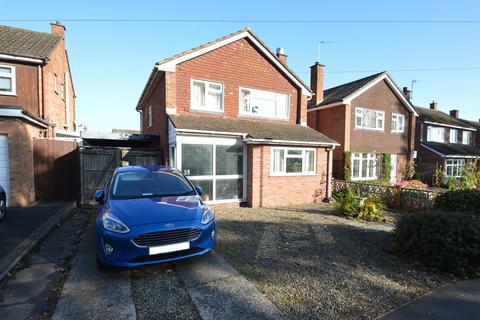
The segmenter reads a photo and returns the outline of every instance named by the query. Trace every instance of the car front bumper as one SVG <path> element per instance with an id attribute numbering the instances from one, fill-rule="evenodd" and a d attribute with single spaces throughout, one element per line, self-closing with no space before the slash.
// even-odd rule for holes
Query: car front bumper
<path id="1" fill-rule="evenodd" d="M 212 250 L 216 242 L 215 220 L 205 225 L 198 222 L 186 221 L 175 222 L 175 228 L 166 228 L 164 223 L 152 225 L 137 226 L 132 228 L 130 232 L 123 234 L 112 232 L 104 228 L 102 222 L 101 218 L 97 218 L 96 225 L 97 249 L 97 256 L 100 262 L 106 265 L 120 267 L 131 267 L 166 262 L 183 259 L 205 254 Z M 170 231 L 184 228 L 193 228 L 201 230 L 200 236 L 197 239 L 190 241 L 190 248 L 186 250 L 150 255 L 148 246 L 140 246 L 134 243 L 132 239 L 139 235 L 153 232 Z M 112 255 L 106 255 L 105 248 L 106 243 L 114 249 Z"/>

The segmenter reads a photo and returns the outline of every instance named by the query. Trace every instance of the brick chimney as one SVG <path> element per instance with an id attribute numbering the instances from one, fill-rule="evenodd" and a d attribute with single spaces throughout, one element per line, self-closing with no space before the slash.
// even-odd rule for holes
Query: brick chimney
<path id="1" fill-rule="evenodd" d="M 323 101 L 324 79 L 324 67 L 326 67 L 318 62 L 316 62 L 313 66 L 309 67 L 311 68 L 311 72 L 310 87 L 314 94 L 311 100 L 311 104 L 315 105 Z"/>
<path id="2" fill-rule="evenodd" d="M 450 116 L 456 119 L 459 119 L 459 110 L 455 109 L 451 110 L 450 111 Z"/>
<path id="3" fill-rule="evenodd" d="M 282 63 L 286 65 L 287 63 L 287 54 L 286 56 L 285 52 L 283 48 L 277 48 L 276 53 L 277 56 Z"/>
<path id="4" fill-rule="evenodd" d="M 411 90 L 408 89 L 408 87 L 403 87 L 403 92 L 405 96 L 407 99 L 408 100 L 410 101 L 411 99 L 412 93 L 411 95 Z"/>
<path id="5" fill-rule="evenodd" d="M 65 33 L 66 29 L 59 21 L 56 21 L 51 23 L 51 33 L 57 35 L 61 36 L 63 37 Z"/>
<path id="6" fill-rule="evenodd" d="M 433 100 L 430 104 L 430 109 L 433 110 L 437 110 L 438 108 L 438 103 L 434 101 Z"/>

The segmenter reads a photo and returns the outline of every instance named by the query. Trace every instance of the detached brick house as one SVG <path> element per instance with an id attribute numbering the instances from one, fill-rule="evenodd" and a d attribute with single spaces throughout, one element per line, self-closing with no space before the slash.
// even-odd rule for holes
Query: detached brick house
<path id="1" fill-rule="evenodd" d="M 432 176 L 436 169 L 443 168 L 446 177 L 458 177 L 462 174 L 464 164 L 468 161 L 475 158 L 480 157 L 480 148 L 475 143 L 478 126 L 459 119 L 459 110 L 451 110 L 449 114 L 439 111 L 437 102 L 432 102 L 429 108 L 415 107 L 419 115 L 416 128 L 416 150 L 418 151 L 416 162 L 423 179 L 428 183 L 432 183 Z"/>
<path id="2" fill-rule="evenodd" d="M 337 143 L 324 135 L 306 126 L 307 116 L 307 101 L 312 95 L 311 91 L 287 66 L 287 57 L 280 48 L 275 55 L 250 29 L 244 29 L 156 63 L 136 108 L 140 113 L 142 134 L 160 134 L 160 147 L 164 150 L 165 162 L 181 170 L 195 184 L 203 187 L 205 199 L 210 203 L 245 203 L 252 207 L 311 202 L 330 197 L 330 178 L 332 153 Z"/>
<path id="3" fill-rule="evenodd" d="M 64 34 L 65 30 L 64 26 L 58 23 L 51 23 L 51 33 L 46 33 L 4 26 L 0 26 L 0 183 L 7 191 L 8 196 L 7 203 L 12 206 L 26 205 L 35 200 L 33 145 L 33 138 L 75 137 L 75 96 L 65 44 Z"/>
<path id="4" fill-rule="evenodd" d="M 414 143 L 415 120 L 417 113 L 412 105 L 388 73 L 382 72 L 325 90 L 323 86 L 324 80 L 324 66 L 318 63 L 311 67 L 311 87 L 314 94 L 308 106 L 308 126 L 339 142 L 340 146 L 334 149 L 334 159 L 333 174 L 335 178 L 344 179 L 345 156 L 350 154 L 351 180 L 375 180 L 381 178 L 380 162 L 382 154 L 390 154 L 392 171 L 390 172 L 392 183 L 400 178 L 405 166 L 406 162 L 412 158 Z"/>

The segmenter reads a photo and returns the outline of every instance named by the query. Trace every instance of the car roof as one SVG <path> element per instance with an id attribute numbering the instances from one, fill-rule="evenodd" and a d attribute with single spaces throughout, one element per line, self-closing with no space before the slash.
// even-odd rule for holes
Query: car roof
<path id="1" fill-rule="evenodd" d="M 174 168 L 167 166 L 160 165 L 156 165 L 154 166 L 132 166 L 118 167 L 116 171 L 117 173 L 126 172 L 133 172 L 152 171 L 161 171 L 170 172 L 174 172 L 178 171 Z"/>

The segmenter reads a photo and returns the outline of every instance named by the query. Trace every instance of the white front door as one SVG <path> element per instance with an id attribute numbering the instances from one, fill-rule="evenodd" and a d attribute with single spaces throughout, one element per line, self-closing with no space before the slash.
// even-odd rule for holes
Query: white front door
<path id="1" fill-rule="evenodd" d="M 397 172 L 397 155 L 395 154 L 391 154 L 391 182 L 394 183 L 396 182 Z"/>
<path id="2" fill-rule="evenodd" d="M 4 134 L 0 134 L 0 184 L 6 192 L 7 196 L 7 206 L 9 205 L 10 195 L 10 186 L 9 167 L 9 163 L 8 140 L 8 136 Z"/>

